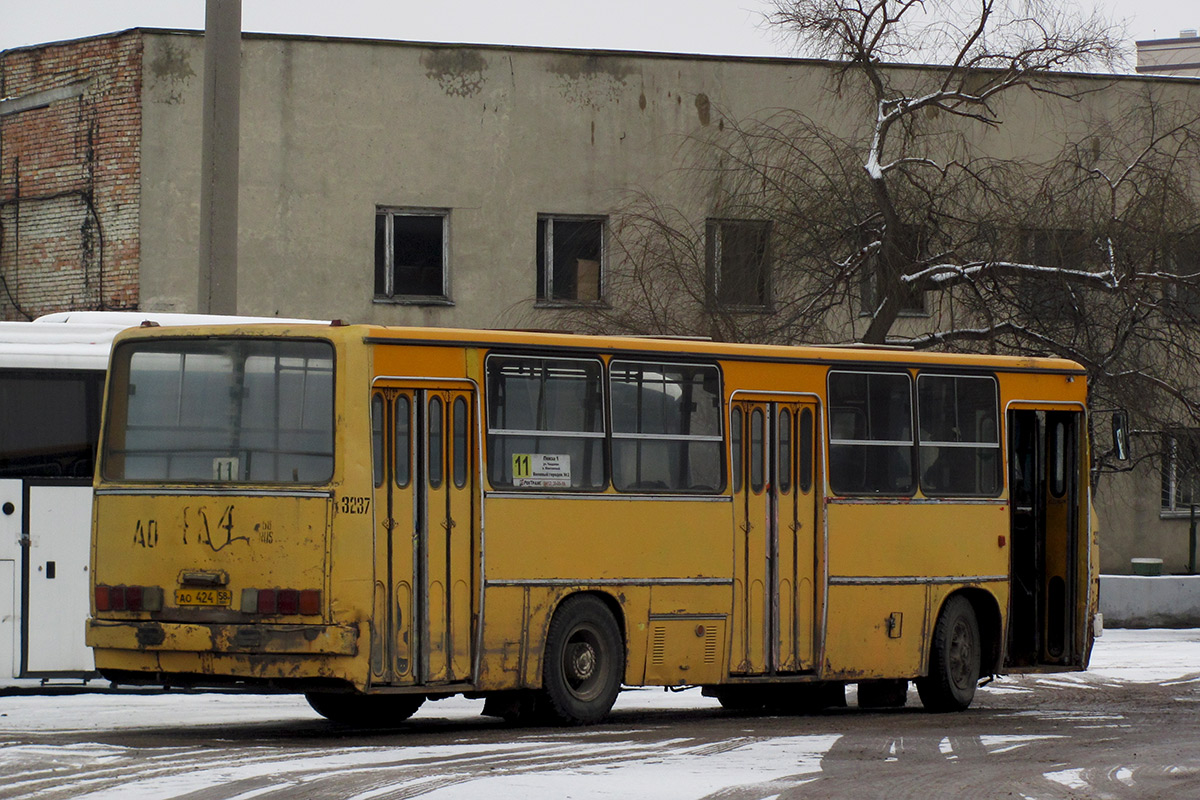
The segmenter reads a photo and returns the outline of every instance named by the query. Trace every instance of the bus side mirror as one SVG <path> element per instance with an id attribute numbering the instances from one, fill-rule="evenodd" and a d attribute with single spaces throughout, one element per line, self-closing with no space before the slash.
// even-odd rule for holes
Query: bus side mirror
<path id="1" fill-rule="evenodd" d="M 1122 411 L 1113 412 L 1112 421 L 1112 436 L 1113 442 L 1112 453 L 1118 461 L 1125 461 L 1129 459 L 1128 435 L 1128 417 L 1126 412 Z"/>

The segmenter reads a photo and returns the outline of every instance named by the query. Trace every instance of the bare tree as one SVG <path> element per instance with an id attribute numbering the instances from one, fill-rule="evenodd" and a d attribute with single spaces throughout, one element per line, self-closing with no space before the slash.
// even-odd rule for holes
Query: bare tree
<path id="1" fill-rule="evenodd" d="M 611 309 L 569 315 L 567 325 L 584 330 L 703 335 L 725 340 L 783 342 L 854 340 L 932 348 L 1065 356 L 1085 364 L 1091 375 L 1094 407 L 1131 407 L 1146 431 L 1200 426 L 1200 366 L 1193 354 L 1200 315 L 1200 123 L 1194 90 L 1180 82 L 1155 83 L 1110 75 L 1122 59 L 1121 32 L 1101 19 L 1046 0 L 778 0 L 772 22 L 806 54 L 831 59 L 826 96 L 800 108 L 768 109 L 743 120 L 721 112 L 721 124 L 692 143 L 686 171 L 693 194 L 708 198 L 706 223 L 642 194 L 617 216 L 613 236 L 620 252 L 610 272 Z M 762 220 L 770 227 L 763 246 L 738 221 Z"/>

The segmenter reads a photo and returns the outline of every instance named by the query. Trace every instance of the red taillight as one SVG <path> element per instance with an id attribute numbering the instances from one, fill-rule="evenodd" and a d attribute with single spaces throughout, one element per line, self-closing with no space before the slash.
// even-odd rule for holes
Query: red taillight
<path id="1" fill-rule="evenodd" d="M 319 590 L 302 590 L 299 594 L 299 613 L 302 615 L 316 615 L 321 613 L 321 594 Z"/>
<path id="2" fill-rule="evenodd" d="M 292 589 L 282 589 L 278 591 L 277 610 L 278 614 L 291 615 L 298 613 L 299 603 L 299 591 Z"/>
<path id="3" fill-rule="evenodd" d="M 163 590 L 156 586 L 120 586 L 96 585 L 94 589 L 95 604 L 97 612 L 118 611 L 160 611 L 163 606 Z"/>
<path id="4" fill-rule="evenodd" d="M 242 612 L 256 614 L 301 615 L 312 616 L 321 614 L 321 590 L 269 589 L 260 589 L 248 588 L 242 590 Z"/>

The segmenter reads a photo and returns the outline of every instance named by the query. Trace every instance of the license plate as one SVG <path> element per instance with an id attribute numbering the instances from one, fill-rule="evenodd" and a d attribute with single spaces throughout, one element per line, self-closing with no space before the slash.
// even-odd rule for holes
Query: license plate
<path id="1" fill-rule="evenodd" d="M 175 591 L 175 601 L 177 606 L 230 606 L 232 601 L 232 592 L 228 590 L 188 589 L 180 589 Z"/>

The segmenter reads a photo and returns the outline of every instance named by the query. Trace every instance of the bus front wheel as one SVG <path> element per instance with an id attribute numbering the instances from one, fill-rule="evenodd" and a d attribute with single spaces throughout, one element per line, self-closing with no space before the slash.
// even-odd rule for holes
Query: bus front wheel
<path id="1" fill-rule="evenodd" d="M 946 603 L 938 619 L 934 631 L 928 676 L 916 680 L 919 695 L 925 708 L 932 712 L 960 711 L 968 708 L 973 699 L 980 675 L 981 653 L 981 640 L 979 627 L 973 607 L 965 597 L 955 595 Z"/>
<path id="2" fill-rule="evenodd" d="M 406 720 L 418 710 L 425 700 L 425 695 L 370 695 L 323 692 L 311 692 L 304 695 L 310 706 L 319 714 L 332 722 L 365 727 L 386 727 Z"/>
<path id="3" fill-rule="evenodd" d="M 600 599 L 589 595 L 578 595 L 564 601 L 555 613 L 549 628 L 543 666 L 543 689 L 546 711 L 552 719 L 564 724 L 586 724 L 598 722 L 609 712 L 619 692 L 624 666 L 624 647 L 620 630 L 611 612 Z"/>

